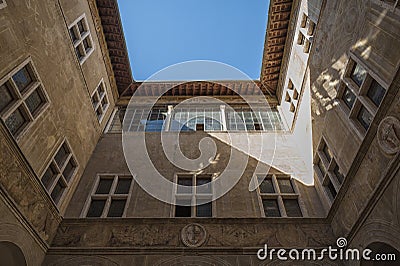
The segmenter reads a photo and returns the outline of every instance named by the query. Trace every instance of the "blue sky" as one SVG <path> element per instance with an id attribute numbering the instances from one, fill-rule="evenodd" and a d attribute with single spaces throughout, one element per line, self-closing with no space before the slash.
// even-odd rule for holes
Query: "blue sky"
<path id="1" fill-rule="evenodd" d="M 259 79 L 264 41 L 266 29 L 269 0 L 118 0 L 121 15 L 133 74 L 135 80 L 145 80 L 158 71 L 173 64 L 191 60 L 211 60 L 228 64 L 241 70 L 252 79 Z"/>

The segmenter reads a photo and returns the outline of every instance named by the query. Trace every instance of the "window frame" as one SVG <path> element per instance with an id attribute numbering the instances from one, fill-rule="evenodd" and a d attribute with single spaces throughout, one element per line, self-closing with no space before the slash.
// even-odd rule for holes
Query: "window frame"
<path id="1" fill-rule="evenodd" d="M 350 54 L 345 70 L 341 78 L 336 99 L 338 101 L 340 108 L 349 119 L 358 136 L 362 139 L 366 134 L 371 126 L 378 111 L 388 92 L 388 86 L 372 71 L 360 60 L 354 55 Z M 381 86 L 385 91 L 385 92 L 378 107 L 368 95 L 369 90 L 371 89 L 374 82 Z M 364 68 L 366 72 L 366 76 L 360 86 L 351 78 L 352 73 L 357 64 Z M 358 117 L 359 113 L 363 107 L 371 114 L 372 119 L 367 129 L 363 126 Z M 347 89 L 354 94 L 355 98 L 354 102 L 351 108 L 345 103 L 343 97 Z"/>
<path id="2" fill-rule="evenodd" d="M 109 101 L 107 92 L 107 88 L 104 82 L 104 79 L 102 78 L 91 95 L 91 99 L 92 105 L 93 108 L 98 121 L 101 125 L 101 123 L 110 106 L 110 102 Z M 96 106 L 94 105 L 93 98 L 95 96 L 96 96 L 98 100 Z M 102 102 L 105 99 L 107 103 L 104 109 Z M 100 118 L 97 114 L 97 110 L 100 109 L 101 111 L 101 113 Z M 101 87 L 104 92 L 101 96 L 99 91 Z"/>
<path id="3" fill-rule="evenodd" d="M 44 86 L 41 80 L 31 57 L 26 59 L 7 74 L 0 79 L 0 86 L 6 86 L 11 94 L 12 98 L 12 101 L 0 111 L 0 118 L 5 122 L 17 109 L 21 110 L 25 121 L 21 126 L 14 134 L 7 128 L 12 136 L 18 141 L 22 138 L 32 125 L 38 120 L 51 104 L 50 99 Z M 32 80 L 23 91 L 20 91 L 13 77 L 16 74 L 24 68 L 26 68 Z M 28 105 L 26 101 L 34 92 L 38 92 L 39 96 L 42 101 L 41 105 L 32 113 L 29 109 Z"/>
<path id="4" fill-rule="evenodd" d="M 105 218 L 110 219 L 127 218 L 127 210 L 132 197 L 135 180 L 133 176 L 129 174 L 105 173 L 98 173 L 94 182 L 91 189 L 81 213 L 80 217 L 87 219 L 94 219 Z M 123 213 L 121 217 L 109 217 L 107 216 L 110 209 L 111 203 L 113 199 L 123 199 L 127 201 L 124 207 Z M 107 200 L 103 208 L 102 213 L 100 217 L 87 217 L 93 199 L 96 200 Z M 116 189 L 120 178 L 123 179 L 131 179 L 131 183 L 129 189 L 128 194 L 115 194 Z M 101 178 L 106 179 L 113 179 L 112 184 L 108 193 L 106 194 L 96 194 L 96 191 L 100 182 Z"/>
<path id="5" fill-rule="evenodd" d="M 282 174 L 270 174 L 258 173 L 254 176 L 257 180 L 271 178 L 274 189 L 274 193 L 262 193 L 260 188 L 261 184 L 257 187 L 257 193 L 260 210 L 261 217 L 266 218 L 303 218 L 307 217 L 307 212 L 303 202 L 300 198 L 300 194 L 298 188 L 296 184 L 293 180 L 290 175 Z M 277 217 L 270 217 L 265 214 L 263 203 L 264 198 L 266 200 L 276 200 L 278 203 L 278 210 L 281 216 Z M 287 199 L 293 199 L 297 200 L 298 205 L 300 209 L 301 215 L 300 217 L 290 217 L 287 215 L 286 208 L 283 201 Z M 289 180 L 294 192 L 292 193 L 283 193 L 280 188 L 278 180 L 282 180 L 283 179 Z"/>
<path id="6" fill-rule="evenodd" d="M 310 53 L 313 40 L 313 36 L 315 35 L 315 32 L 317 24 L 312 20 L 310 18 L 304 11 L 301 18 L 298 23 L 298 28 L 296 40 L 297 45 L 301 46 L 304 48 L 302 50 L 304 54 L 308 54 Z"/>
<path id="7" fill-rule="evenodd" d="M 61 206 L 68 192 L 68 188 L 72 185 L 76 177 L 79 170 L 79 163 L 76 158 L 69 142 L 66 138 L 63 138 L 59 145 L 55 146 L 57 147 L 52 154 L 50 161 L 46 165 L 40 176 L 40 183 L 48 195 L 50 199 L 55 205 L 58 209 Z M 49 168 L 55 166 L 57 171 L 56 176 L 52 182 L 51 186 L 48 189 L 42 180 L 46 173 Z M 65 189 L 56 203 L 53 199 L 51 195 L 60 180 L 60 178 L 65 186 Z M 58 164 L 55 158 L 58 153 L 65 144 L 69 152 L 61 168 Z M 75 167 L 68 181 L 63 174 L 69 162 L 74 161 Z"/>
<path id="8" fill-rule="evenodd" d="M 86 13 L 84 13 L 80 16 L 68 26 L 68 33 L 70 37 L 70 39 L 74 49 L 74 53 L 80 64 L 81 65 L 85 64 L 84 63 L 90 56 L 94 51 L 95 49 L 95 44 L 94 44 Z M 89 50 L 88 51 L 84 49 L 84 40 L 89 40 L 89 42 L 91 46 Z M 83 33 L 80 32 L 78 27 L 78 23 L 80 22 L 83 21 L 83 26 L 86 31 Z M 77 49 L 84 55 L 80 58 L 76 53 Z M 71 29 L 74 33 L 74 34 L 77 38 L 77 40 L 73 40 L 72 36 L 71 35 Z"/>
<path id="9" fill-rule="evenodd" d="M 338 177 L 335 172 L 335 168 L 338 167 L 340 172 L 343 168 L 338 163 L 337 157 L 331 148 L 327 143 L 324 137 L 322 137 L 318 146 L 317 151 L 314 157 L 314 170 L 323 189 L 325 195 L 329 200 L 330 204 L 334 202 L 338 195 L 342 186 L 346 179 L 346 174 L 342 173 L 343 178 Z M 332 195 L 328 187 L 330 182 L 336 191 L 336 195 Z M 330 161 L 325 152 L 325 148 L 329 149 L 331 156 Z M 320 162 L 325 169 L 325 173 L 321 170 L 319 166 Z"/>
<path id="10" fill-rule="evenodd" d="M 217 178 L 215 174 L 205 173 L 199 173 L 201 174 L 193 173 L 175 173 L 174 178 L 174 191 L 173 196 L 174 204 L 170 205 L 172 206 L 170 216 L 174 218 L 199 218 L 203 219 L 216 217 L 216 201 L 214 200 L 215 196 L 215 191 L 212 184 L 213 180 Z M 197 205 L 191 207 L 191 217 L 176 217 L 176 204 L 177 200 L 188 200 L 190 199 L 192 203 L 194 201 L 197 203 L 199 199 L 207 200 L 211 199 L 210 204 L 211 202 L 211 217 L 201 217 L 197 216 Z M 206 176 L 211 178 L 210 184 L 211 188 L 211 193 L 197 193 L 196 186 L 196 182 L 197 178 L 202 176 Z M 177 193 L 178 185 L 177 187 L 179 177 L 186 178 L 191 178 L 192 182 L 192 189 L 191 193 Z"/>

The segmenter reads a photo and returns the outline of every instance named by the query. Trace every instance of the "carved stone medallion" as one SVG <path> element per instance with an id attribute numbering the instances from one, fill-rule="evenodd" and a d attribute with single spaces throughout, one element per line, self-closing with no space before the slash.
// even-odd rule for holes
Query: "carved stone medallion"
<path id="1" fill-rule="evenodd" d="M 381 149 L 386 153 L 392 155 L 400 151 L 400 122 L 397 118 L 392 116 L 388 116 L 382 120 L 378 128 L 378 141 Z"/>
<path id="2" fill-rule="evenodd" d="M 202 225 L 194 223 L 192 224 L 186 225 L 181 231 L 181 237 L 183 244 L 189 247 L 198 247 L 204 244 L 205 243 L 207 234 L 205 229 Z"/>

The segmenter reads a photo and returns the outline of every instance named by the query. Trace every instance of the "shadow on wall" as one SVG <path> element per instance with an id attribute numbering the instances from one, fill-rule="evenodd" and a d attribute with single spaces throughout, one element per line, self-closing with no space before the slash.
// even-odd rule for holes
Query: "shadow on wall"
<path id="1" fill-rule="evenodd" d="M 349 56 L 349 51 L 353 52 L 366 61 L 370 58 L 373 46 L 376 46 L 380 31 L 379 28 L 386 16 L 388 11 L 384 9 L 375 19 L 371 18 L 370 1 L 347 1 L 339 0 L 337 1 L 326 1 L 326 4 L 322 11 L 323 19 L 318 22 L 317 31 L 312 50 L 309 64 L 312 96 L 312 113 L 314 119 L 323 118 L 326 112 L 338 105 L 335 99 L 337 95 L 340 79 L 344 72 Z M 370 25 L 371 19 L 373 20 L 374 28 Z M 309 0 L 309 4 L 316 1 L 318 0 Z M 313 8 L 309 6 L 309 12 L 312 12 Z M 389 47 L 381 47 L 382 49 L 391 48 Z M 384 50 L 379 53 L 384 54 Z"/>

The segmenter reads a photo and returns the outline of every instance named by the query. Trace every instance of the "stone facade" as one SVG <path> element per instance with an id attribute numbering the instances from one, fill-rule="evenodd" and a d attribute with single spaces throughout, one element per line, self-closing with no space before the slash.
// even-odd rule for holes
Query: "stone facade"
<path id="1" fill-rule="evenodd" d="M 39 1 L 7 0 L 0 3 L 0 88 L 14 84 L 13 76 L 22 62 L 30 62 L 48 99 L 45 109 L 16 135 L 7 128 L 8 107 L 0 109 L 0 254 L 23 254 L 26 265 L 193 265 L 292 265 L 300 262 L 273 260 L 260 261 L 255 254 L 266 244 L 271 248 L 300 249 L 314 248 L 319 255 L 323 248 L 336 245 L 336 238 L 346 237 L 348 247 L 363 248 L 384 244 L 400 251 L 400 175 L 399 171 L 400 139 L 400 10 L 397 1 L 375 0 L 271 0 L 261 77 L 255 83 L 240 81 L 226 82 L 250 94 L 254 88 L 262 90 L 271 107 L 278 110 L 289 130 L 279 138 L 299 138 L 312 152 L 301 163 L 313 170 L 314 186 L 294 180 L 293 185 L 303 217 L 265 217 L 259 192 L 248 189 L 256 169 L 264 169 L 265 174 L 288 175 L 307 174 L 295 162 L 296 155 L 281 142 L 280 167 L 270 167 L 265 161 L 256 159 L 254 154 L 228 144 L 226 133 L 186 132 L 180 135 L 179 143 L 183 153 L 189 158 L 200 157 L 199 142 L 207 137 L 214 142 L 219 156 L 202 173 L 217 175 L 225 170 L 232 156 L 237 164 L 245 161 L 245 170 L 232 190 L 212 203 L 213 215 L 208 218 L 174 218 L 174 205 L 162 202 L 150 196 L 134 181 L 123 218 L 85 218 L 99 174 L 131 176 L 125 158 L 120 133 L 108 133 L 115 109 L 128 105 L 129 97 L 141 84 L 132 80 L 117 2 L 113 0 L 81 0 Z M 243 105 L 243 101 L 222 85 L 214 85 L 209 82 L 194 82 L 177 86 L 157 103 L 161 105 L 174 105 L 193 96 L 212 96 L 230 105 Z M 76 168 L 58 203 L 43 182 L 43 178 L 64 140 L 68 145 Z M 170 162 L 160 147 L 160 132 L 145 133 L 147 150 L 155 168 L 171 181 L 184 171 Z M 86 24 L 84 31 L 78 34 L 81 38 L 90 36 L 91 43 L 84 61 L 78 58 L 70 28 L 83 18 Z M 358 91 L 354 90 L 354 104 L 349 109 L 344 96 L 346 88 L 358 87 L 352 74 L 358 64 L 368 73 Z M 99 84 L 103 84 L 107 102 L 99 115 L 91 97 L 97 93 Z M 359 265 L 359 261 L 302 261 L 299 265 Z M 384 95 L 375 106 L 368 89 L 378 83 L 384 90 Z M 149 101 L 164 84 L 149 84 L 142 102 Z M 366 128 L 360 116 L 362 107 L 370 113 L 371 118 Z M 266 132 L 249 132 L 249 139 L 255 139 Z M 248 138 L 245 134 L 235 133 L 238 138 Z"/>

